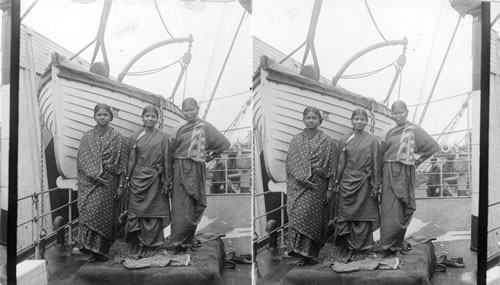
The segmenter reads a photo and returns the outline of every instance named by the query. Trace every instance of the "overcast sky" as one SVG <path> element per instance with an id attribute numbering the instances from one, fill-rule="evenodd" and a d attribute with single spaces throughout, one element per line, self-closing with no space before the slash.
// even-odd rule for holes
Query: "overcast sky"
<path id="1" fill-rule="evenodd" d="M 379 1 L 367 0 L 376 22 L 385 38 L 390 41 L 408 38 L 407 61 L 403 71 L 401 89 L 399 93 L 399 82 L 391 96 L 391 102 L 399 97 L 410 105 L 425 102 L 429 94 L 459 16 L 457 12 L 451 7 L 448 0 L 393 0 Z M 345 1 L 323 1 L 317 29 L 315 43 L 322 75 L 331 79 L 348 59 L 357 52 L 375 43 L 384 41 L 373 24 L 363 0 Z M 252 31 L 255 36 L 286 53 L 290 52 L 300 45 L 306 37 L 314 1 L 290 0 L 255 1 L 254 7 Z M 467 15 L 461 21 L 432 98 L 435 100 L 469 92 L 471 88 L 472 76 L 472 17 Z M 379 101 L 385 98 L 394 74 L 394 67 L 371 77 L 353 80 L 341 79 L 338 84 L 351 91 L 374 98 Z M 430 134 L 440 133 L 456 114 L 467 96 L 462 95 L 450 100 L 441 101 L 430 105 L 422 125 Z M 402 46 L 378 49 L 362 57 L 346 70 L 345 75 L 367 72 L 383 67 L 398 58 L 402 51 Z M 466 113 L 464 118 L 455 130 L 466 129 Z M 294 58 L 302 60 L 303 48 Z M 412 107 L 409 118 L 413 120 L 413 111 Z"/>
<path id="2" fill-rule="evenodd" d="M 208 101 L 244 10 L 238 1 L 219 0 L 215 2 L 204 3 L 195 9 L 189 9 L 182 0 L 157 0 L 161 13 L 169 31 L 176 37 L 186 37 L 193 34 L 192 58 L 187 74 L 187 82 L 184 94 L 184 82 L 177 91 L 175 102 L 180 105 L 183 95 L 202 101 Z M 154 43 L 170 38 L 163 26 L 153 0 L 115 0 L 112 5 L 105 36 L 105 44 L 111 67 L 111 76 L 116 78 L 128 62 L 139 52 Z M 22 23 L 54 41 L 65 48 L 75 53 L 96 37 L 104 1 L 98 0 L 87 4 L 66 0 L 45 0 L 38 2 Z M 246 93 L 223 100 L 214 101 L 206 119 L 220 129 L 226 129 L 236 117 L 244 103 L 250 97 L 251 77 L 251 53 L 250 18 L 248 14 L 244 18 L 242 25 L 215 96 L 217 98 L 247 91 Z M 157 74 L 138 77 L 126 76 L 123 82 L 167 97 L 171 95 L 172 90 L 180 70 L 179 65 L 175 65 Z M 180 58 L 188 48 L 187 44 L 178 44 L 158 49 L 144 57 L 129 71 L 142 71 L 164 66 Z M 250 109 L 241 122 L 240 127 L 251 126 L 251 115 Z M 34 0 L 21 0 L 21 16 L 31 4 Z M 94 49 L 93 45 L 81 56 L 89 62 Z M 200 115 L 202 115 L 206 104 L 202 104 Z M 97 61 L 102 60 L 100 52 Z"/>

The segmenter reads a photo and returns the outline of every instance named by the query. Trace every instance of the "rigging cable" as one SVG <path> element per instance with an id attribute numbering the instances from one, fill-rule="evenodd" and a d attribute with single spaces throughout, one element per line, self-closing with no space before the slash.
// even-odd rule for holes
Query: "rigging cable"
<path id="1" fill-rule="evenodd" d="M 365 73 L 361 73 L 348 75 L 344 75 L 339 78 L 346 79 L 356 79 L 370 76 L 380 72 L 394 65 L 398 60 L 396 58 L 396 60 L 392 62 L 385 66 L 375 70 L 366 72 Z"/>
<path id="2" fill-rule="evenodd" d="M 24 13 L 21 17 L 20 20 L 21 23 L 24 19 L 30 12 L 38 2 L 40 0 L 35 0 Z"/>
<path id="3" fill-rule="evenodd" d="M 221 31 L 224 25 L 223 24 L 225 18 L 227 13 L 227 5 L 224 5 L 223 8 L 222 13 L 219 18 L 220 22 L 221 23 L 217 23 L 218 25 L 217 29 L 217 33 L 215 37 L 215 41 L 210 54 L 210 60 L 207 67 L 207 76 L 205 76 L 205 77 L 200 98 L 199 100 L 201 101 L 205 99 L 206 92 L 210 89 L 208 85 L 209 79 L 210 79 L 209 75 L 209 71 L 215 69 L 214 65 L 215 63 L 215 57 L 216 53 L 219 49 L 217 47 L 218 43 L 222 42 L 221 41 Z"/>
<path id="4" fill-rule="evenodd" d="M 184 101 L 186 92 L 187 79 L 188 73 L 188 66 L 186 66 L 185 74 L 184 76 L 184 80 L 183 93 L 182 102 Z"/>
<path id="5" fill-rule="evenodd" d="M 469 91 L 469 92 L 459 94 L 443 98 L 434 100 L 429 102 L 430 103 L 438 102 L 454 98 L 461 96 L 467 95 L 473 91 Z M 414 107 L 416 107 L 421 105 L 425 105 L 427 103 L 420 103 L 416 104 L 406 106 L 409 108 Z"/>
<path id="6" fill-rule="evenodd" d="M 371 19 L 375 27 L 379 34 L 382 38 L 383 40 L 387 42 L 387 40 L 382 33 L 379 28 L 374 18 L 370 8 L 368 4 L 367 0 L 364 0 L 365 5 L 367 9 Z"/>
<path id="7" fill-rule="evenodd" d="M 438 81 L 442 70 L 445 63 L 450 50 L 461 20 L 461 16 L 459 14 L 458 17 L 456 25 L 449 43 L 439 69 L 435 79 L 429 95 L 426 103 L 422 112 L 421 116 L 417 125 L 420 126 L 425 116 L 428 106 L 433 94 Z"/>
<path id="8" fill-rule="evenodd" d="M 177 60 L 171 63 L 164 66 L 148 70 L 132 72 L 128 72 L 124 74 L 126 75 L 131 76 L 137 76 L 148 75 L 156 73 L 161 71 L 175 64 L 180 62 L 182 58 L 181 59 L 177 59 Z"/>
<path id="9" fill-rule="evenodd" d="M 162 23 L 164 28 L 171 38 L 174 38 L 174 36 L 172 35 L 167 27 L 165 22 L 164 21 L 160 11 L 159 7 L 157 3 L 157 0 L 154 0 L 154 3 L 158 14 Z"/>
<path id="10" fill-rule="evenodd" d="M 201 118 L 205 119 L 207 115 L 211 105 L 214 96 L 220 82 L 220 80 L 225 69 L 228 60 L 239 32 L 242 24 L 247 12 L 245 9 L 243 12 L 239 23 L 237 29 L 233 38 L 227 54 L 224 61 L 220 72 L 209 100 L 208 104 L 204 111 L 203 117 Z"/>
<path id="11" fill-rule="evenodd" d="M 216 98 L 215 98 L 211 101 L 216 101 L 229 98 L 236 96 L 242 95 L 247 93 L 250 92 L 251 92 L 251 90 L 247 90 L 245 91 L 244 91 L 236 93 L 229 95 Z M 209 102 L 207 101 L 209 100 L 204 100 L 206 101 L 201 101 L 199 102 L 200 104 L 205 103 Z"/>
<path id="12" fill-rule="evenodd" d="M 403 73 L 403 69 L 401 69 L 400 74 L 399 82 L 398 95 L 398 101 L 400 100 L 401 90 L 402 83 Z"/>
<path id="13" fill-rule="evenodd" d="M 417 102 L 418 102 L 422 99 L 424 88 L 424 84 L 426 80 L 429 73 L 430 63 L 431 62 L 430 57 L 432 54 L 435 48 L 435 44 L 438 31 L 438 28 L 443 12 L 444 1 L 442 1 L 440 9 L 439 16 L 435 24 L 434 33 L 432 40 L 431 49 L 429 53 L 429 60 L 427 60 L 426 69 L 425 67 L 424 77 L 420 88 L 419 95 Z M 418 108 L 414 111 L 412 122 L 415 122 L 417 114 Z"/>

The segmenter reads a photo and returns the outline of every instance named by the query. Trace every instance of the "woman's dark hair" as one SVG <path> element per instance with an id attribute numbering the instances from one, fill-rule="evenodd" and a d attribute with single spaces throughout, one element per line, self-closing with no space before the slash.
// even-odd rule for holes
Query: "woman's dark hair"
<path id="1" fill-rule="evenodd" d="M 309 106 L 310 107 L 306 107 L 303 112 L 303 117 L 305 117 L 308 113 L 312 112 L 318 116 L 320 121 L 320 125 L 323 121 L 323 119 L 321 113 L 319 109 L 315 107 Z"/>
<path id="2" fill-rule="evenodd" d="M 397 107 L 402 107 L 405 111 L 409 111 L 408 110 L 407 106 L 405 102 L 401 100 L 400 100 L 393 102 L 393 104 L 391 106 L 391 111 L 392 111 Z"/>
<path id="3" fill-rule="evenodd" d="M 96 115 L 98 111 L 102 109 L 109 113 L 110 115 L 111 121 L 112 121 L 114 117 L 112 109 L 109 105 L 103 103 L 99 103 L 95 106 L 94 111 L 94 116 Z"/>
<path id="4" fill-rule="evenodd" d="M 190 105 L 194 106 L 197 109 L 199 109 L 198 103 L 194 98 L 190 97 L 184 99 L 182 104 L 182 108 L 183 110 L 185 106 Z"/>
<path id="5" fill-rule="evenodd" d="M 159 119 L 159 112 L 157 108 L 153 105 L 147 105 L 143 110 L 141 117 L 145 117 L 143 116 L 148 112 L 154 112 Z"/>
<path id="6" fill-rule="evenodd" d="M 356 115 L 360 115 L 364 116 L 367 121 L 368 121 L 368 116 L 367 112 L 364 109 L 358 108 L 354 110 L 351 116 L 351 121 Z"/>

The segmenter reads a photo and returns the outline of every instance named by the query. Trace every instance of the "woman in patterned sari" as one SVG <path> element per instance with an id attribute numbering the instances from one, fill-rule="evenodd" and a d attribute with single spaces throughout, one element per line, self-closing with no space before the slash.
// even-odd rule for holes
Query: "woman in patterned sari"
<path id="1" fill-rule="evenodd" d="M 333 196 L 334 176 L 337 164 L 337 148 L 335 142 L 317 127 L 323 122 L 319 109 L 312 107 L 306 107 L 303 113 L 303 121 L 306 127 L 304 131 L 294 136 L 290 144 L 286 162 L 287 180 L 287 211 L 289 219 L 289 226 L 287 249 L 289 255 L 301 258 L 298 265 L 315 264 L 320 250 L 326 240 L 326 230 L 328 222 L 328 204 Z"/>
<path id="2" fill-rule="evenodd" d="M 107 104 L 97 104 L 94 109 L 94 118 L 97 124 L 94 128 L 83 134 L 78 152 L 77 160 L 78 182 L 79 231 L 78 238 L 80 251 L 91 254 L 90 262 L 107 260 L 109 250 L 114 241 L 118 222 L 119 200 L 122 196 L 128 157 L 128 145 L 126 139 L 109 125 L 113 118 L 113 112 Z"/>
<path id="3" fill-rule="evenodd" d="M 133 134 L 130 138 L 130 155 L 127 172 L 128 190 L 128 206 L 127 221 L 125 227 L 125 241 L 129 244 L 128 255 L 136 257 L 147 257 L 153 255 L 158 247 L 162 246 L 164 241 L 163 229 L 170 224 L 170 208 L 168 195 L 172 184 L 172 167 L 171 142 L 169 136 L 155 127 L 159 118 L 159 113 L 156 107 L 150 105 L 145 107 L 141 115 L 144 128 Z"/>
<path id="4" fill-rule="evenodd" d="M 411 221 L 414 212 L 416 208 L 415 199 L 415 168 L 439 150 L 439 147 L 435 140 L 421 128 L 407 121 L 408 111 L 406 104 L 402 101 L 397 101 L 392 104 L 391 110 L 393 117 L 397 125 L 388 132 L 385 138 L 383 149 L 383 177 L 381 197 L 381 232 L 380 243 L 381 249 L 385 250 L 384 255 L 391 255 L 398 251 L 405 251 L 409 250 L 408 245 L 404 243 L 404 238 L 407 228 Z"/>
<path id="5" fill-rule="evenodd" d="M 171 241 L 172 245 L 176 247 L 177 252 L 182 252 L 197 245 L 193 241 L 197 226 L 201 219 L 204 211 L 207 205 L 206 200 L 205 186 L 206 174 L 206 167 L 205 163 L 217 156 L 230 146 L 229 142 L 214 126 L 198 117 L 199 108 L 195 99 L 191 98 L 187 98 L 183 101 L 182 110 L 188 122 L 179 128 L 176 135 L 173 170 L 174 175 L 172 197 L 172 214 Z"/>
<path id="6" fill-rule="evenodd" d="M 376 137 L 364 131 L 368 121 L 368 115 L 364 109 L 357 109 L 352 112 L 351 120 L 354 130 L 340 139 L 339 146 L 340 150 L 335 191 L 338 191 L 337 215 L 335 231 L 335 243 L 345 249 L 349 249 L 349 255 L 352 260 L 362 259 L 366 251 L 372 249 L 374 244 L 373 233 L 379 226 L 379 210 L 378 195 L 382 179 L 380 149 L 379 143 Z"/>

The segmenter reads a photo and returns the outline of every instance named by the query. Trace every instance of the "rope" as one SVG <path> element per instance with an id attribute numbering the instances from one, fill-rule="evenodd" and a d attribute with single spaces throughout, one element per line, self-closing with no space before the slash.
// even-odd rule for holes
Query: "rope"
<path id="1" fill-rule="evenodd" d="M 382 33 L 379 28 L 376 22 L 369 6 L 367 2 L 367 0 L 364 0 L 365 5 L 367 9 L 371 19 L 377 31 L 384 41 L 387 42 L 387 40 Z"/>
<path id="2" fill-rule="evenodd" d="M 155 3 L 156 10 L 159 16 L 164 28 L 171 38 L 175 38 L 174 37 L 170 32 L 166 25 L 160 12 L 159 5 L 158 7 L 157 0 L 154 0 L 154 5 Z"/>
<path id="3" fill-rule="evenodd" d="M 133 72 L 129 72 L 125 73 L 125 75 L 132 76 L 140 76 L 153 74 L 161 71 L 181 61 L 183 59 L 181 58 L 182 59 L 177 59 L 177 60 L 171 63 L 164 66 L 148 70 Z"/>
<path id="4" fill-rule="evenodd" d="M 392 62 L 385 66 L 375 70 L 363 73 L 348 75 L 341 76 L 340 78 L 347 79 L 356 79 L 370 76 L 380 72 L 394 65 L 398 60 L 396 60 Z"/>
<path id="5" fill-rule="evenodd" d="M 185 74 L 184 76 L 184 80 L 183 93 L 182 102 L 184 101 L 186 92 L 187 79 L 188 73 L 188 66 L 186 66 Z"/>
<path id="6" fill-rule="evenodd" d="M 400 77 L 399 81 L 398 96 L 398 100 L 400 100 L 401 91 L 402 83 L 403 73 L 403 69 L 401 69 Z"/>

